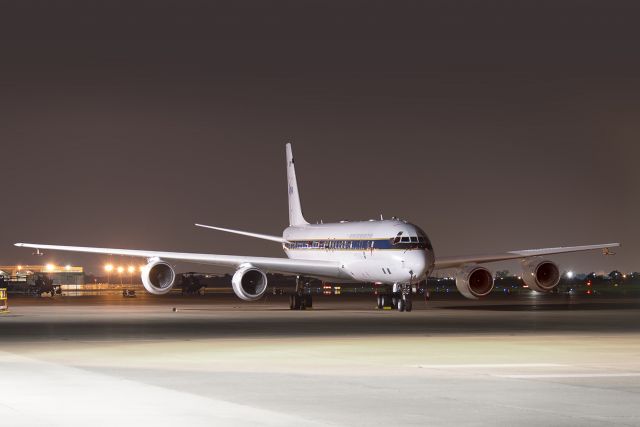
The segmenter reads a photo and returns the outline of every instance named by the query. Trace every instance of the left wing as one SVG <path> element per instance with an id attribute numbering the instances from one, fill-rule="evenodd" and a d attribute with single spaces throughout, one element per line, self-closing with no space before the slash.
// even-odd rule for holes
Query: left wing
<path id="1" fill-rule="evenodd" d="M 443 269 L 457 267 L 471 263 L 484 263 L 493 262 L 516 259 L 521 259 L 530 257 L 566 253 L 610 248 L 615 247 L 619 247 L 620 243 L 610 243 L 606 244 L 591 245 L 579 246 L 521 250 L 495 254 L 468 256 L 440 257 L 435 260 L 435 269 Z"/>
<path id="2" fill-rule="evenodd" d="M 338 278 L 351 278 L 342 271 L 340 263 L 331 261 L 301 260 L 285 258 L 206 254 L 122 249 L 69 246 L 23 243 L 16 243 L 15 246 L 50 250 L 55 250 L 88 253 L 129 256 L 144 258 L 156 258 L 235 268 L 246 263 L 268 272 L 272 272 L 307 275 L 312 276 Z"/>

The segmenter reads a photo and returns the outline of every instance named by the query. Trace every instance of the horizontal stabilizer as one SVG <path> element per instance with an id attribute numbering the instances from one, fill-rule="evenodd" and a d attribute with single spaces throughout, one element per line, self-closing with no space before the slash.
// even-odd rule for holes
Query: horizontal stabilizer
<path id="1" fill-rule="evenodd" d="M 281 243 L 289 243 L 287 240 L 281 237 L 263 234 L 255 233 L 218 227 L 200 224 L 194 224 L 199 227 L 211 229 L 231 233 L 267 240 L 273 241 Z"/>

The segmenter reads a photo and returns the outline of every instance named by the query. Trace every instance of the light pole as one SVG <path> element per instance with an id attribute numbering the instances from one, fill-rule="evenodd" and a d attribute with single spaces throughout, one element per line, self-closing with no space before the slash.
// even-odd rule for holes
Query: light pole
<path id="1" fill-rule="evenodd" d="M 124 271 L 124 267 L 120 266 L 117 269 L 120 279 L 120 281 L 121 287 L 123 283 L 122 282 L 122 274 Z"/>
<path id="2" fill-rule="evenodd" d="M 107 284 L 110 284 L 110 275 L 114 268 L 112 264 L 106 264 L 104 268 L 107 273 L 108 277 L 107 282 Z"/>
<path id="3" fill-rule="evenodd" d="M 130 286 L 133 286 L 132 279 L 133 274 L 135 270 L 135 267 L 131 265 L 128 267 L 128 271 L 130 276 Z"/>

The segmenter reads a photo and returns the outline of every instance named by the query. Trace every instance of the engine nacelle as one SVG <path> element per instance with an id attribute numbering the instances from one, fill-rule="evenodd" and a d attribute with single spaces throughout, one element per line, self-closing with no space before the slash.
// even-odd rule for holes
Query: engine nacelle
<path id="1" fill-rule="evenodd" d="M 264 272 L 250 265 L 246 265 L 240 267 L 233 276 L 232 281 L 232 287 L 235 294 L 241 299 L 247 301 L 255 301 L 261 298 L 265 293 L 267 289 L 267 277 Z"/>
<path id="2" fill-rule="evenodd" d="M 168 293 L 172 288 L 175 282 L 176 276 L 174 269 L 167 263 L 159 259 L 156 259 L 151 261 L 142 269 L 141 274 L 142 283 L 148 292 L 155 295 L 162 295 Z"/>
<path id="3" fill-rule="evenodd" d="M 460 293 L 467 298 L 472 299 L 477 299 L 486 296 L 493 290 L 494 282 L 492 274 L 485 268 L 478 265 L 471 264 L 463 267 L 457 272 L 455 277 L 456 281 L 456 286 Z"/>
<path id="4" fill-rule="evenodd" d="M 557 286 L 560 280 L 560 273 L 557 265 L 550 261 L 537 257 L 529 258 L 522 261 L 523 273 L 522 277 L 524 282 L 529 288 L 539 292 L 548 292 Z"/>

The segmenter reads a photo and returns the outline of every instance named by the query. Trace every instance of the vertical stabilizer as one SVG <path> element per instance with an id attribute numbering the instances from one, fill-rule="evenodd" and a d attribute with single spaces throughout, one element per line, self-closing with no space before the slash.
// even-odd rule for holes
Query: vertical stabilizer
<path id="1" fill-rule="evenodd" d="M 296 226 L 305 225 L 309 223 L 303 217 L 299 195 L 295 171 L 294 161 L 292 153 L 291 144 L 287 142 L 286 147 L 287 175 L 288 187 L 289 220 L 289 226 Z"/>

